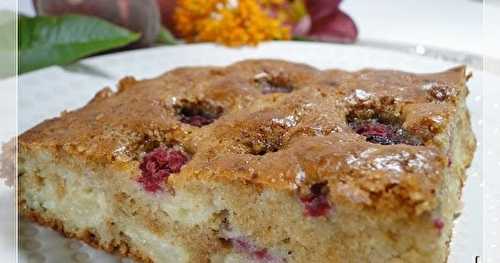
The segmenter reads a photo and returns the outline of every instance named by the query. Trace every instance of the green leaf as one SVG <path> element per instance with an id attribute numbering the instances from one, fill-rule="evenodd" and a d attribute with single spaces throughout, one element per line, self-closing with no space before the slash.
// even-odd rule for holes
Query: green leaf
<path id="1" fill-rule="evenodd" d="M 65 15 L 67 16 L 53 17 L 44 16 L 32 17 L 19 16 L 18 24 L 19 74 L 52 65 L 65 65 L 87 56 L 127 45 L 139 39 L 141 34 L 134 33 L 105 21 L 98 18 L 74 15 Z"/>
<path id="2" fill-rule="evenodd" d="M 157 42 L 161 44 L 171 45 L 175 45 L 178 44 L 178 41 L 169 30 L 164 27 L 162 27 L 158 36 Z"/>
<path id="3" fill-rule="evenodd" d="M 308 38 L 305 36 L 294 36 L 293 35 L 292 40 L 297 41 L 302 41 L 306 42 L 315 41 Z"/>
<path id="4" fill-rule="evenodd" d="M 8 77 L 15 75 L 16 71 L 16 26 L 17 16 L 15 12 L 5 11 L 1 10 L 0 13 L 0 78 Z"/>

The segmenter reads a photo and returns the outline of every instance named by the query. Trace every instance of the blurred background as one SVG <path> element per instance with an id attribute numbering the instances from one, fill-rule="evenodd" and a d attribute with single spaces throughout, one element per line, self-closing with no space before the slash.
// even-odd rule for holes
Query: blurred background
<path id="1" fill-rule="evenodd" d="M 359 29 L 359 40 L 378 40 L 427 45 L 482 54 L 482 44 L 485 44 L 484 51 L 489 55 L 500 58 L 500 45 L 496 45 L 489 39 L 494 34 L 484 34 L 488 41 L 482 41 L 482 32 L 498 33 L 498 27 L 494 31 L 492 27 L 500 25 L 500 0 L 485 0 L 487 8 L 483 8 L 483 1 L 471 0 L 443 0 L 439 1 L 429 0 L 380 0 L 375 2 L 359 0 L 347 0 L 342 2 L 340 6 L 348 15 L 352 17 Z M 34 15 L 35 11 L 31 0 L 19 0 L 19 12 L 29 15 Z M 483 12 L 484 10 L 485 25 L 492 26 L 491 31 L 487 28 L 483 28 Z"/>
<path id="2" fill-rule="evenodd" d="M 272 13 L 272 18 L 277 18 L 287 26 L 292 25 L 288 35 L 279 29 L 263 31 L 260 38 L 243 34 L 240 40 L 235 37 L 241 35 L 237 29 L 224 27 L 223 23 L 217 23 L 196 20 L 189 14 L 209 10 L 207 6 L 200 5 L 199 11 L 186 8 L 192 0 L 146 0 L 124 1 L 116 1 L 82 0 L 19 0 L 19 12 L 29 16 L 38 14 L 57 15 L 72 13 L 92 14 L 134 31 L 142 33 L 141 40 L 126 48 L 134 48 L 162 44 L 172 44 L 171 37 L 158 42 L 156 35 L 164 31 L 152 21 L 156 20 L 161 21 L 165 30 L 174 34 L 180 42 L 216 42 L 229 46 L 254 45 L 262 41 L 274 39 L 292 39 L 337 42 L 398 50 L 423 55 L 431 55 L 437 52 L 443 57 L 451 57 L 476 55 L 465 61 L 478 67 L 482 62 L 479 57 L 483 54 L 489 58 L 489 68 L 500 74 L 500 67 L 495 66 L 500 59 L 500 38 L 497 33 L 500 22 L 500 0 L 487 0 L 483 6 L 483 1 L 473 0 L 443 0 L 439 1 L 427 0 L 386 0 L 372 1 L 350 0 L 343 1 L 329 0 L 308 1 L 318 4 L 310 4 L 303 0 L 290 0 L 256 1 L 278 3 L 262 9 Z M 196 33 L 190 24 L 215 26 L 216 33 L 207 30 Z M 116 8 L 130 8 L 127 19 L 116 13 Z M 119 7 L 118 2 L 129 2 L 128 6 Z M 241 0 L 242 3 L 253 1 Z M 237 1 L 226 1 L 230 4 Z M 175 13 L 176 8 L 182 11 Z"/>

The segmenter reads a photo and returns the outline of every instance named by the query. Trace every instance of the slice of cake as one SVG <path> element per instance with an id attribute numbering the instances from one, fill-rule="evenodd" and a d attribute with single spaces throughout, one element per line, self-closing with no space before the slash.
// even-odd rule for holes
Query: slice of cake
<path id="1" fill-rule="evenodd" d="M 433 74 L 415 74 L 396 71 L 367 69 L 355 72 L 336 70 L 318 70 L 310 66 L 274 60 L 247 60 L 225 67 L 197 67 L 176 69 L 154 79 L 138 81 L 130 77 L 121 80 L 115 93 L 109 88 L 102 89 L 85 107 L 43 122 L 19 137 L 19 207 L 23 216 L 99 248 L 144 262 L 410 262 L 446 262 L 454 218 L 459 211 L 461 190 L 465 179 L 465 171 L 472 159 L 475 145 L 465 101 L 467 94 L 465 68 L 459 67 Z"/>

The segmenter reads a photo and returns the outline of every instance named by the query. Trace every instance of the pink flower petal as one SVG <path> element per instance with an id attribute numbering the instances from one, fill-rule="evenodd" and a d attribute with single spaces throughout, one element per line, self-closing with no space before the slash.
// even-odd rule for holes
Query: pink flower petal
<path id="1" fill-rule="evenodd" d="M 158 4 L 161 15 L 162 24 L 168 29 L 172 32 L 176 31 L 175 30 L 175 22 L 173 17 L 174 15 L 176 4 L 176 0 L 156 0 L 157 4 Z"/>
<path id="2" fill-rule="evenodd" d="M 341 2 L 341 0 L 306 0 L 305 4 L 308 11 L 312 19 L 312 21 L 316 21 L 325 17 L 327 17 L 333 15 L 338 12 L 338 7 Z"/>
<path id="3" fill-rule="evenodd" d="M 311 38 L 323 41 L 329 41 L 345 43 L 350 43 L 354 42 L 357 38 L 358 32 L 357 28 L 352 19 L 346 14 L 342 11 L 337 12 L 337 13 L 323 18 L 317 21 L 313 20 L 311 28 L 307 35 Z"/>
<path id="4" fill-rule="evenodd" d="M 304 16 L 293 28 L 293 35 L 296 36 L 303 36 L 307 35 L 307 34 L 311 28 L 312 23 L 311 21 L 311 17 L 309 16 Z"/>
<path id="5" fill-rule="evenodd" d="M 332 42 L 351 43 L 356 40 L 358 33 L 357 27 L 352 19 L 345 13 L 339 9 L 340 0 L 309 0 L 305 2 L 309 15 L 305 17 L 294 26 L 294 35 L 304 37 L 315 40 Z"/>

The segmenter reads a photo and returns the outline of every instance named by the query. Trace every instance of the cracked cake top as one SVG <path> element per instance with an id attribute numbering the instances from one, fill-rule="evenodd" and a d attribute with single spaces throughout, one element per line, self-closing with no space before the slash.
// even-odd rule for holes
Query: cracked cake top
<path id="1" fill-rule="evenodd" d="M 69 112 L 63 112 L 60 117 L 47 120 L 20 136 L 21 148 L 34 150 L 43 149 L 58 154 L 69 154 L 85 161 L 127 171 L 134 180 L 141 176 L 141 170 L 160 171 L 153 161 L 149 167 L 141 166 L 141 160 L 151 152 L 161 147 L 175 150 L 184 165 L 175 176 L 168 176 L 171 184 L 200 180 L 240 182 L 257 186 L 299 192 L 318 182 L 328 183 L 330 200 L 383 210 L 399 209 L 406 214 L 417 214 L 436 208 L 436 195 L 442 181 L 442 174 L 450 160 L 442 136 L 448 137 L 447 128 L 467 93 L 465 67 L 458 67 L 436 74 L 415 74 L 397 71 L 366 69 L 354 72 L 338 70 L 319 70 L 306 65 L 276 60 L 247 60 L 224 67 L 192 67 L 175 69 L 157 78 L 139 81 L 131 77 L 122 78 L 115 93 L 109 87 L 102 90 L 83 108 Z"/>

